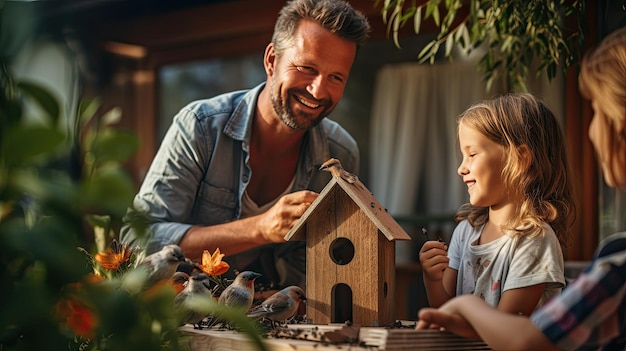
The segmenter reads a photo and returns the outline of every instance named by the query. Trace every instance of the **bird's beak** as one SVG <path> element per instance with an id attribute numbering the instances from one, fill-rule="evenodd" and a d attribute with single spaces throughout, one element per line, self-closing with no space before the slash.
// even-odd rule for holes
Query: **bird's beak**
<path id="1" fill-rule="evenodd" d="M 323 170 L 329 167 L 327 165 L 323 165 L 323 163 L 319 168 L 319 170 Z"/>

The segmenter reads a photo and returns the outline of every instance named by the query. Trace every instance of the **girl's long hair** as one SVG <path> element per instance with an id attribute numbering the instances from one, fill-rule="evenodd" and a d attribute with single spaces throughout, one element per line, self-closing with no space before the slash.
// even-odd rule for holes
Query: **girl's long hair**
<path id="1" fill-rule="evenodd" d="M 505 163 L 501 175 L 509 196 L 516 204 L 514 213 L 503 229 L 515 235 L 538 235 L 543 233 L 542 222 L 546 222 L 553 228 L 564 252 L 571 239 L 571 228 L 575 219 L 575 208 L 570 180 L 568 176 L 569 170 L 564 139 L 559 124 L 552 112 L 540 101 L 531 94 L 525 93 L 503 95 L 475 104 L 459 116 L 458 123 L 476 130 L 492 141 L 504 147 L 505 153 Z M 489 208 L 473 206 L 468 203 L 460 207 L 455 216 L 456 221 L 467 219 L 473 227 L 485 224 L 488 219 Z"/>

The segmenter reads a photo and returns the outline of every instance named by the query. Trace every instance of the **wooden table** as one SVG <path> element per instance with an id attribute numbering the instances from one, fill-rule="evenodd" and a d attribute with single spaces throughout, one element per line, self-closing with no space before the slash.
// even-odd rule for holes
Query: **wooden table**
<path id="1" fill-rule="evenodd" d="M 320 341 L 320 336 L 328 332 L 341 332 L 344 325 L 314 325 L 298 324 L 296 325 L 288 325 L 288 329 L 296 329 L 299 334 L 299 338 L 270 338 L 264 339 L 266 348 L 272 351 L 323 351 L 334 350 L 367 351 L 383 350 L 390 351 L 437 350 L 445 351 L 462 350 L 490 350 L 483 342 L 459 337 L 449 333 L 433 330 L 416 330 L 405 328 L 389 329 L 381 327 L 363 327 L 358 330 L 358 341 L 351 343 L 338 343 L 334 344 Z M 230 330 L 206 329 L 200 330 L 194 329 L 190 324 L 180 328 L 183 334 L 189 336 L 189 351 L 236 351 L 240 350 L 245 351 L 256 350 L 255 345 L 244 334 Z"/>

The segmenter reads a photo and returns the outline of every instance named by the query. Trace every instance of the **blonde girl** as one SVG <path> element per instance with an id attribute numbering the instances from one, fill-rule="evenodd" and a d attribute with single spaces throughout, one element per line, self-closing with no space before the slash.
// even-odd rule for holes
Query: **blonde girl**
<path id="1" fill-rule="evenodd" d="M 574 282 L 566 287 L 562 292 L 527 318 L 499 312 L 475 296 L 467 295 L 450 300 L 439 309 L 423 309 L 419 314 L 418 329 L 443 328 L 460 335 L 480 337 L 493 349 L 524 350 L 626 350 L 626 232 L 612 234 L 601 243 L 592 262 Z M 622 190 L 626 188 L 626 26 L 608 35 L 598 47 L 583 59 L 579 81 L 580 90 L 586 98 L 590 99 L 595 113 L 589 128 L 589 136 L 596 151 L 604 174 L 604 178 L 608 185 Z"/>
<path id="2" fill-rule="evenodd" d="M 508 94 L 475 104 L 458 118 L 458 135 L 462 158 L 458 173 L 467 185 L 470 201 L 457 211 L 456 218 L 459 222 L 452 236 L 449 249 L 444 243 L 429 241 L 422 246 L 420 256 L 429 303 L 433 307 L 438 307 L 456 295 L 474 294 L 500 310 L 516 314 L 529 315 L 539 306 L 559 292 L 565 283 L 562 248 L 567 244 L 571 225 L 574 219 L 574 207 L 564 141 L 558 122 L 551 111 L 531 94 Z"/>

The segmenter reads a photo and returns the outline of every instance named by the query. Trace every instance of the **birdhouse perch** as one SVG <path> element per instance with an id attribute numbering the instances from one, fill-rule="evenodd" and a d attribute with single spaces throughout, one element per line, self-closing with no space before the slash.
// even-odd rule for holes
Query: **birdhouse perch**
<path id="1" fill-rule="evenodd" d="M 317 324 L 340 323 L 348 321 L 364 326 L 382 326 L 391 324 L 394 320 L 393 311 L 393 300 L 395 285 L 395 240 L 410 240 L 409 236 L 361 182 L 354 175 L 342 170 L 339 162 L 335 160 L 331 166 L 335 167 L 332 178 L 316 199 L 285 237 L 286 240 L 306 240 L 306 277 L 307 317 Z"/>

